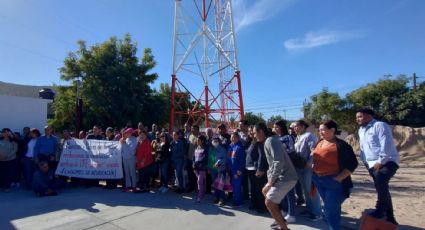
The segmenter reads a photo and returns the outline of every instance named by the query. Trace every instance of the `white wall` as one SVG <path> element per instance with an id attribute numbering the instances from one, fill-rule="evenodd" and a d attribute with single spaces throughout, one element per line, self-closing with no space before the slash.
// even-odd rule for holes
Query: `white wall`
<path id="1" fill-rule="evenodd" d="M 6 96 L 0 95 L 0 129 L 7 127 L 11 129 L 14 132 L 18 132 L 22 133 L 22 128 L 26 126 L 39 129 L 41 133 L 44 133 L 44 127 L 47 123 L 47 105 L 51 100 L 40 99 L 36 98 L 23 97 L 11 96 Z"/>

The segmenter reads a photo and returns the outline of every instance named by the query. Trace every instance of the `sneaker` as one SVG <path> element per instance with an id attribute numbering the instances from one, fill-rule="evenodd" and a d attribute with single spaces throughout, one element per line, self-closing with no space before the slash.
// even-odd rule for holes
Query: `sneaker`
<path id="1" fill-rule="evenodd" d="M 288 214 L 289 215 L 287 215 L 283 218 L 285 219 L 287 223 L 295 223 L 296 221 L 296 220 L 295 216 L 292 216 Z"/>
<path id="2" fill-rule="evenodd" d="M 377 219 L 383 219 L 385 216 L 383 213 L 376 210 L 375 210 L 371 212 L 370 211 L 369 215 Z"/>
<path id="3" fill-rule="evenodd" d="M 225 202 L 222 200 L 221 199 L 218 203 L 218 205 L 222 207 L 223 205 L 224 207 Z"/>
<path id="4" fill-rule="evenodd" d="M 276 227 L 278 226 L 277 222 L 274 221 L 270 226 L 271 228 Z"/>
<path id="5" fill-rule="evenodd" d="M 297 207 L 298 206 L 303 206 L 301 205 L 305 204 L 305 200 L 302 198 L 298 198 L 296 202 Z"/>
<path id="6" fill-rule="evenodd" d="M 260 214 L 267 213 L 269 211 L 267 209 L 263 208 L 257 208 L 256 211 L 259 215 Z"/>
<path id="7" fill-rule="evenodd" d="M 317 216 L 313 214 L 309 214 L 311 215 L 306 218 L 309 220 L 315 222 L 323 219 L 322 218 L 321 216 Z"/>
<path id="8" fill-rule="evenodd" d="M 274 230 L 279 230 L 282 228 L 274 221 L 270 226 L 271 229 Z"/>
<path id="9" fill-rule="evenodd" d="M 390 217 L 392 218 L 388 218 L 385 220 L 393 224 L 398 226 L 399 224 L 395 219 L 394 217 Z"/>

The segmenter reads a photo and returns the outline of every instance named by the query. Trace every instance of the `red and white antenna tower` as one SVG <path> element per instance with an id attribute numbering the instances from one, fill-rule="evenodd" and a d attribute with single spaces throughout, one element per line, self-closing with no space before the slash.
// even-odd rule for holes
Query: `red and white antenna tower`
<path id="1" fill-rule="evenodd" d="M 232 6 L 232 0 L 175 0 L 174 36 L 173 41 L 173 61 L 171 95 L 170 130 L 182 126 L 185 121 L 194 124 L 198 124 L 203 120 L 205 127 L 212 126 L 211 122 L 216 123 L 223 122 L 229 124 L 243 118 L 244 112 L 242 94 L 240 73 L 238 62 Z"/>

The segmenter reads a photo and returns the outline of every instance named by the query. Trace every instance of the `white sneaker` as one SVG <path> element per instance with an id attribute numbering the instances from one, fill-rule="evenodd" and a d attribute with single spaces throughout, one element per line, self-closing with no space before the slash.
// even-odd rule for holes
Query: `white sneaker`
<path id="1" fill-rule="evenodd" d="M 287 223 L 292 223 L 296 222 L 296 220 L 295 216 L 292 216 L 288 214 L 289 215 L 287 215 L 283 218 L 285 219 Z"/>

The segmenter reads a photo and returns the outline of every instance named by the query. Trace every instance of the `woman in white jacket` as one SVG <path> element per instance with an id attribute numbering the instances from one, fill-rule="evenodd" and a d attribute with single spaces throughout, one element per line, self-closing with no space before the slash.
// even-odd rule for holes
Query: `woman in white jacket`
<path id="1" fill-rule="evenodd" d="M 123 192 L 136 192 L 136 182 L 137 184 L 136 177 L 136 160 L 135 155 L 138 142 L 137 143 L 137 138 L 133 136 L 134 129 L 128 128 L 124 131 L 123 136 L 120 140 L 120 145 L 119 145 L 121 150 L 125 175 L 125 187 L 123 188 Z"/>

